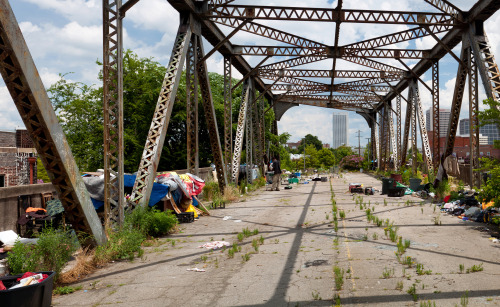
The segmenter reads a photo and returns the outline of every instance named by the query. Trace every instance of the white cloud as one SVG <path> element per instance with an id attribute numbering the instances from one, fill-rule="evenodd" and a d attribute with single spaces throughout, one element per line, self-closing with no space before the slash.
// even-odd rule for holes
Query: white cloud
<path id="1" fill-rule="evenodd" d="M 74 21 L 82 23 L 95 22 L 102 20 L 102 7 L 101 5 L 102 1 L 96 0 L 21 0 L 21 1 L 29 3 L 36 5 L 42 9 L 47 10 L 53 11 L 57 13 L 61 16 L 68 20 Z M 96 12 L 101 12 L 101 14 L 96 14 Z"/>

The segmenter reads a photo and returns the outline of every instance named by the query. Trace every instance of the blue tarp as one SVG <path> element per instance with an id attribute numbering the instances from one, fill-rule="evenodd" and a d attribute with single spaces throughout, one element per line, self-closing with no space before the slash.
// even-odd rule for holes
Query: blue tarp
<path id="1" fill-rule="evenodd" d="M 153 183 L 153 187 L 149 203 L 149 206 L 152 207 L 168 194 L 169 188 L 168 186 L 157 183 Z M 136 175 L 124 175 L 124 186 L 127 187 L 133 187 L 136 177 Z M 104 205 L 104 202 L 91 198 L 91 199 L 96 210 L 100 208 Z"/>

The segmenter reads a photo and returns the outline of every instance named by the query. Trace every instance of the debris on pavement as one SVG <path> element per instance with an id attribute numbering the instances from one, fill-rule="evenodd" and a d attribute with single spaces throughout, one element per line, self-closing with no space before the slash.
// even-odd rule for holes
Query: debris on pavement
<path id="1" fill-rule="evenodd" d="M 191 268 L 187 269 L 187 271 L 202 272 L 207 272 L 203 269 L 201 269 L 194 267 L 196 268 Z"/>
<path id="2" fill-rule="evenodd" d="M 225 241 L 213 241 L 204 244 L 198 247 L 200 248 L 204 248 L 214 250 L 222 248 L 226 246 L 230 246 L 230 243 Z"/>

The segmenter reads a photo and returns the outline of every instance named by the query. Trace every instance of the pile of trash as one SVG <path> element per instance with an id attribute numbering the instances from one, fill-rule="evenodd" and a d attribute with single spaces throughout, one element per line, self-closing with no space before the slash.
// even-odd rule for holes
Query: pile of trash
<path id="1" fill-rule="evenodd" d="M 49 275 L 42 273 L 38 273 L 26 272 L 20 277 L 16 279 L 11 281 L 10 283 L 6 281 L 5 284 L 1 279 L 0 282 L 0 291 L 9 290 L 10 290 L 40 283 L 42 282 L 49 277 Z"/>
<path id="2" fill-rule="evenodd" d="M 458 196 L 455 196 L 453 200 L 450 195 L 446 196 L 443 203 L 437 204 L 441 208 L 441 212 L 447 213 L 456 217 L 464 221 L 469 221 L 489 223 L 495 217 L 500 217 L 500 213 L 499 208 L 494 207 L 494 202 L 485 203 L 481 203 L 474 197 L 478 194 L 473 190 L 469 191 L 462 191 L 458 192 Z"/>
<path id="3" fill-rule="evenodd" d="M 167 209 L 173 210 L 177 214 L 181 214 L 192 211 L 193 219 L 186 219 L 192 221 L 205 211 L 196 209 L 200 204 L 196 196 L 200 194 L 205 185 L 205 181 L 197 176 L 189 173 L 183 174 L 178 174 L 174 172 L 162 172 L 157 174 L 153 186 L 148 205 L 152 207 L 156 205 L 160 210 Z M 86 173 L 82 176 L 94 206 L 95 210 L 103 210 L 104 200 L 104 177 L 102 169 L 95 173 Z M 125 174 L 123 181 L 127 200 L 130 199 L 132 191 L 136 178 L 136 174 Z M 162 206 L 162 201 L 167 201 Z"/>

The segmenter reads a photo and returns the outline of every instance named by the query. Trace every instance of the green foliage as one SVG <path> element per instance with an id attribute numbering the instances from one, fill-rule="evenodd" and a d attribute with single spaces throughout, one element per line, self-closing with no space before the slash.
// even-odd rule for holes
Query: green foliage
<path id="1" fill-rule="evenodd" d="M 139 206 L 133 210 L 130 214 L 126 215 L 125 220 L 125 227 L 134 228 L 142 232 L 146 236 L 150 237 L 154 237 L 163 235 L 167 234 L 177 225 L 178 221 L 175 215 L 170 211 L 162 212 L 158 210 L 147 207 L 143 207 Z"/>
<path id="2" fill-rule="evenodd" d="M 318 138 L 317 136 L 314 136 L 310 134 L 307 134 L 301 141 L 301 145 L 299 145 L 298 149 L 298 153 L 302 153 L 304 150 L 304 138 L 306 146 L 311 145 L 318 151 L 319 151 L 323 148 L 323 144 L 322 143 Z"/>
<path id="3" fill-rule="evenodd" d="M 28 271 L 54 271 L 57 278 L 65 265 L 70 259 L 72 254 L 77 248 L 73 237 L 67 232 L 60 229 L 45 228 L 43 232 L 39 235 L 38 240 L 36 245 L 23 244 L 17 240 L 13 248 L 9 255 L 7 262 L 12 274 L 21 274 Z"/>
<path id="4" fill-rule="evenodd" d="M 43 180 L 44 183 L 50 183 L 51 181 L 48 175 L 46 170 L 43 165 L 43 164 L 40 159 L 37 159 L 37 179 L 39 180 Z"/>
<path id="5" fill-rule="evenodd" d="M 334 266 L 333 270 L 334 272 L 334 277 L 336 290 L 341 290 L 344 282 L 344 270 L 337 266 Z"/>
<path id="6" fill-rule="evenodd" d="M 146 238 L 145 234 L 141 230 L 132 228 L 124 228 L 120 231 L 111 233 L 106 244 L 97 247 L 95 253 L 95 260 L 98 262 L 108 262 L 114 260 L 128 259 L 132 261 L 136 254 L 137 253 L 141 254 L 141 244 Z"/>
<path id="7" fill-rule="evenodd" d="M 24 244 L 19 241 L 16 241 L 12 250 L 9 254 L 7 261 L 8 266 L 10 270 L 11 274 L 21 274 L 28 271 L 36 271 L 38 266 L 40 257 L 36 245 Z"/>
<path id="8" fill-rule="evenodd" d="M 490 172 L 491 177 L 483 187 L 479 194 L 477 198 L 482 202 L 486 202 L 493 201 L 496 207 L 500 207 L 500 163 L 495 160 L 491 160 L 487 158 L 480 159 L 483 164 L 483 168 L 487 168 Z"/>
<path id="9" fill-rule="evenodd" d="M 69 286 L 62 286 L 54 289 L 53 292 L 54 295 L 61 295 L 70 294 L 74 292 L 82 289 L 82 286 L 73 287 Z"/>
<path id="10" fill-rule="evenodd" d="M 95 170 L 103 167 L 103 92 L 102 87 L 92 86 L 77 82 L 66 81 L 66 75 L 61 75 L 61 79 L 51 86 L 48 90 L 49 95 L 58 115 L 61 124 L 80 170 Z M 151 58 L 141 58 L 129 50 L 124 52 L 123 60 L 124 80 L 124 145 L 126 154 L 124 163 L 126 172 L 132 172 L 137 170 L 163 81 L 166 71 L 165 67 Z M 167 132 L 158 167 L 159 170 L 184 169 L 186 165 L 186 99 L 185 72 L 181 77 Z M 213 73 L 208 73 L 219 132 L 223 130 L 224 116 L 223 96 L 224 90 L 223 76 Z M 201 167 L 208 166 L 213 159 L 211 151 L 210 136 L 206 127 L 204 110 L 200 105 L 199 110 L 200 129 L 199 134 L 199 153 Z M 233 93 L 233 131 L 236 130 L 237 120 L 241 98 L 241 85 Z M 274 115 L 272 111 L 265 114 L 265 131 L 269 132 Z M 102 71 L 98 77 L 102 80 Z"/>

